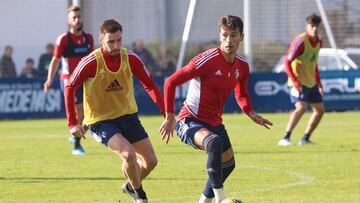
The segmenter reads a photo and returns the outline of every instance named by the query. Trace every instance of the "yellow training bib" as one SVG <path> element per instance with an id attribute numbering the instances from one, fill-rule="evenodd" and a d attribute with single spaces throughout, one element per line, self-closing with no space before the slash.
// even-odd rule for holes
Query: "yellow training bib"
<path id="1" fill-rule="evenodd" d="M 108 69 L 100 48 L 95 50 L 91 53 L 96 57 L 97 67 L 95 78 L 90 78 L 85 81 L 83 85 L 84 89 L 84 124 L 89 125 L 99 121 L 113 119 L 128 114 L 136 113 L 138 110 L 134 96 L 132 72 L 131 71 L 128 59 L 127 49 L 121 47 L 120 55 L 121 61 L 119 69 L 117 72 L 113 72 Z"/>

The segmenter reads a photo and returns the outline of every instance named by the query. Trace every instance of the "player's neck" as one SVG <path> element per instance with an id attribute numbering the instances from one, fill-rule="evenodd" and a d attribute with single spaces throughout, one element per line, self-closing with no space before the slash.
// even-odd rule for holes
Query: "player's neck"
<path id="1" fill-rule="evenodd" d="M 235 58 L 235 54 L 229 54 L 222 51 L 222 54 L 226 62 L 230 63 L 234 63 L 233 62 Z"/>
<path id="2" fill-rule="evenodd" d="M 236 53 L 231 53 L 230 51 L 230 53 L 225 50 L 224 50 L 220 47 L 219 49 L 221 54 L 225 60 L 227 62 L 231 64 L 232 64 L 236 56 Z"/>
<path id="3" fill-rule="evenodd" d="M 307 32 L 307 34 L 306 34 L 308 38 L 312 41 L 316 41 L 320 38 L 319 37 L 318 35 L 312 36 L 311 34 Z"/>
<path id="4" fill-rule="evenodd" d="M 69 31 L 71 34 L 78 36 L 82 35 L 82 30 L 78 31 L 72 28 L 70 28 Z"/>

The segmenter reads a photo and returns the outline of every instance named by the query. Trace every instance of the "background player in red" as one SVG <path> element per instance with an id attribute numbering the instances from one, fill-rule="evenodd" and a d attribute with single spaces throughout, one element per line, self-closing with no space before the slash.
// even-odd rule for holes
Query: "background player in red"
<path id="1" fill-rule="evenodd" d="M 122 159 L 122 169 L 123 173 L 128 180 L 128 184 L 122 186 L 122 190 L 136 200 L 136 202 L 147 202 L 147 197 L 142 187 L 142 180 L 153 170 L 157 163 L 157 159 L 149 138 L 139 120 L 137 112 L 138 112 L 133 89 L 133 75 L 138 79 L 159 109 L 164 113 L 164 105 L 162 95 L 145 66 L 136 54 L 121 47 L 122 43 L 122 27 L 116 20 L 105 20 L 100 28 L 100 35 L 99 40 L 101 47 L 82 59 L 82 60 L 70 76 L 65 91 L 65 102 L 68 121 L 68 125 L 72 134 L 77 137 L 84 137 L 85 130 L 77 119 L 75 108 L 75 91 L 82 83 L 84 87 L 84 124 L 89 127 L 91 134 L 96 141 L 106 146 Z"/>
<path id="2" fill-rule="evenodd" d="M 209 178 L 199 202 L 210 202 L 214 196 L 217 203 L 222 202 L 226 197 L 223 190 L 223 183 L 235 167 L 234 155 L 229 137 L 222 122 L 222 115 L 225 102 L 232 90 L 235 90 L 235 96 L 238 104 L 245 113 L 256 123 L 267 128 L 272 124 L 269 120 L 265 119 L 254 112 L 247 90 L 247 86 L 249 75 L 249 67 L 247 62 L 241 56 L 236 53 L 240 43 L 243 39 L 243 22 L 238 16 L 223 16 L 219 21 L 220 47 L 214 48 L 206 51 L 193 58 L 187 65 L 175 73 L 167 79 L 164 85 L 164 90 L 166 117 L 160 128 L 160 134 L 167 143 L 172 135 L 176 122 L 176 130 L 177 134 L 183 142 L 197 149 L 205 150 L 208 155 L 207 166 L 207 170 Z M 175 91 L 176 87 L 184 83 L 190 79 L 190 84 L 186 98 L 179 114 L 179 121 L 175 122 L 174 107 Z"/>
<path id="3" fill-rule="evenodd" d="M 312 133 L 318 125 L 325 111 L 325 110 L 322 98 L 323 94 L 323 90 L 317 65 L 317 62 L 320 49 L 322 46 L 322 41 L 319 37 L 319 34 L 321 19 L 317 14 L 312 14 L 306 18 L 306 32 L 298 35 L 292 42 L 287 55 L 284 61 L 285 65 L 285 69 L 288 76 L 288 84 L 290 88 L 290 100 L 295 105 L 295 109 L 291 114 L 286 129 L 285 135 L 278 143 L 279 146 L 288 146 L 292 145 L 290 138 L 292 132 L 304 113 L 305 113 L 308 107 L 308 103 L 310 103 L 313 112 L 310 118 L 303 136 L 299 141 L 299 145 L 310 144 L 314 143 L 309 139 Z"/>
<path id="4" fill-rule="evenodd" d="M 81 12 L 80 7 L 76 6 L 71 6 L 68 10 L 68 17 L 69 30 L 65 33 L 61 34 L 57 39 L 53 56 L 51 61 L 49 65 L 48 76 L 46 81 L 44 84 L 44 91 L 47 92 L 50 90 L 55 76 L 57 74 L 59 65 L 61 59 L 61 65 L 62 67 L 60 76 L 61 87 L 63 91 L 69 76 L 73 71 L 78 64 L 82 57 L 86 56 L 93 50 L 94 46 L 94 41 L 92 35 L 83 31 L 83 24 Z M 84 117 L 83 110 L 83 99 L 82 88 L 79 88 L 76 94 L 76 108 L 78 119 L 81 123 Z M 80 138 L 76 137 L 71 137 L 70 142 L 74 144 L 74 147 L 71 154 L 78 155 L 85 155 L 85 152 L 83 148 L 80 143 Z"/>

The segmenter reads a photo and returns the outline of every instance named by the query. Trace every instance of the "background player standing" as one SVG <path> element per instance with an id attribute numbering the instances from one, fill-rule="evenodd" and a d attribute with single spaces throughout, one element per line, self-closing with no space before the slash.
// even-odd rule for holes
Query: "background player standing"
<path id="1" fill-rule="evenodd" d="M 286 129 L 285 135 L 278 143 L 279 146 L 288 146 L 292 145 L 290 138 L 292 132 L 304 113 L 306 112 L 309 102 L 313 112 L 308 122 L 304 135 L 299 141 L 299 145 L 310 144 L 314 144 L 309 138 L 318 125 L 323 115 L 325 110 L 322 98 L 323 94 L 323 90 L 317 65 L 319 51 L 322 46 L 322 41 L 319 37 L 321 18 L 316 14 L 312 14 L 306 18 L 306 32 L 299 35 L 293 40 L 284 61 L 285 65 L 285 69 L 288 76 L 288 83 L 290 90 L 290 96 L 291 102 L 295 105 L 295 109 L 291 114 Z"/>
<path id="2" fill-rule="evenodd" d="M 57 38 L 53 57 L 49 65 L 48 76 L 46 81 L 44 84 L 44 91 L 47 92 L 49 91 L 52 85 L 54 77 L 57 73 L 61 58 L 62 69 L 60 76 L 60 84 L 63 91 L 69 76 L 73 71 L 78 64 L 82 57 L 86 56 L 93 50 L 94 46 L 94 41 L 92 35 L 83 31 L 83 24 L 81 12 L 80 7 L 76 6 L 71 6 L 68 10 L 68 17 L 69 30 L 61 35 Z M 82 123 L 84 117 L 83 108 L 83 92 L 82 88 L 78 88 L 76 95 L 76 109 L 79 122 Z M 83 148 L 80 143 L 80 137 L 75 137 L 75 141 L 71 136 L 70 141 L 75 144 L 71 154 L 78 155 L 85 155 L 85 152 Z"/>
<path id="3" fill-rule="evenodd" d="M 225 103 L 231 91 L 235 89 L 235 96 L 238 104 L 245 113 L 256 123 L 267 128 L 272 124 L 269 120 L 265 119 L 254 112 L 247 90 L 247 86 L 249 75 L 249 67 L 247 62 L 237 52 L 240 43 L 243 39 L 243 21 L 238 17 L 229 15 L 221 18 L 218 23 L 220 40 L 220 47 L 210 49 L 193 58 L 187 65 L 175 73 L 167 79 L 164 85 L 164 90 L 166 117 L 160 128 L 160 134 L 167 143 L 172 135 L 176 122 L 176 130 L 177 134 L 183 142 L 197 149 L 205 150 L 208 155 L 207 164 L 208 180 L 201 197 L 198 203 L 210 203 L 213 197 L 215 196 L 216 203 L 219 203 L 226 199 L 223 189 L 223 183 L 235 167 L 234 155 L 229 137 L 225 128 L 222 122 L 222 115 Z M 175 91 L 176 87 L 184 83 L 190 79 L 190 83 L 186 99 L 179 113 L 179 121 L 175 122 L 174 107 Z"/>

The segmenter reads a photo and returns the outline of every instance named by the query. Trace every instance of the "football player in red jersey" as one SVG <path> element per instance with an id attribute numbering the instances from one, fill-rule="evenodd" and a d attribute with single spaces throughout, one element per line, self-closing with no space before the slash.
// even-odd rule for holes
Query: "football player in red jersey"
<path id="1" fill-rule="evenodd" d="M 223 189 L 223 183 L 235 167 L 234 155 L 229 137 L 225 128 L 222 122 L 222 115 L 225 103 L 231 91 L 235 89 L 235 96 L 238 104 L 241 108 L 253 121 L 261 126 L 268 128 L 273 124 L 270 121 L 260 116 L 254 112 L 247 89 L 247 85 L 249 76 L 249 67 L 247 61 L 236 52 L 240 43 L 243 39 L 243 22 L 238 16 L 223 16 L 219 21 L 220 47 L 210 49 L 198 55 L 191 60 L 188 65 L 179 70 L 167 79 L 164 85 L 164 96 L 166 117 L 160 128 L 160 134 L 167 144 L 172 134 L 175 127 L 177 134 L 183 142 L 197 149 L 203 150 L 208 154 L 207 165 L 207 170 L 209 177 L 199 202 L 201 203 L 210 202 L 215 197 L 216 202 L 219 203 L 226 199 Z M 190 83 L 187 95 L 179 114 L 179 119 L 176 123 L 174 112 L 174 107 L 175 91 L 176 87 L 190 80 Z"/>
<path id="2" fill-rule="evenodd" d="M 81 11 L 80 7 L 76 6 L 71 6 L 68 10 L 68 18 L 69 30 L 58 37 L 56 43 L 54 53 L 51 61 L 49 65 L 48 76 L 46 81 L 44 84 L 44 91 L 47 92 L 50 90 L 55 76 L 58 70 L 59 65 L 61 59 L 62 70 L 61 68 L 60 82 L 61 88 L 63 91 L 69 76 L 73 71 L 78 64 L 82 57 L 86 56 L 93 50 L 94 46 L 94 41 L 92 35 L 83 31 L 83 23 L 82 18 Z M 82 88 L 79 88 L 76 94 L 76 109 L 78 118 L 81 123 L 84 117 L 83 112 L 83 93 Z M 78 155 L 85 155 L 85 152 L 83 148 L 80 143 L 80 138 L 75 137 L 71 137 L 70 141 L 74 143 L 74 147 L 71 154 Z"/>

